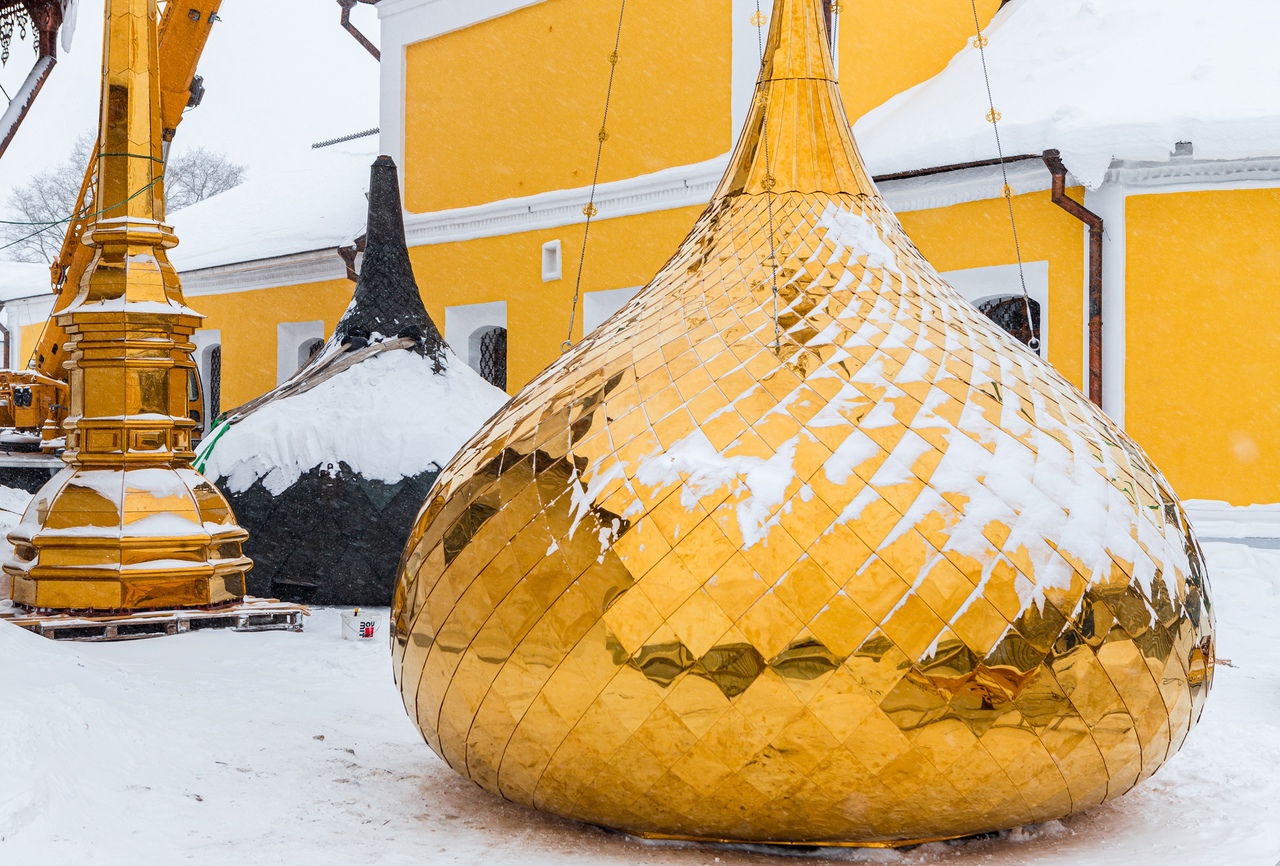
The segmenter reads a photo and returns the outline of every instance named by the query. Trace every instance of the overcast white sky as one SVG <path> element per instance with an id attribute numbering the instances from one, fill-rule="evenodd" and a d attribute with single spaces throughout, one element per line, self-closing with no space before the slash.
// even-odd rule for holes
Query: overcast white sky
<path id="1" fill-rule="evenodd" d="M 225 0 L 199 67 L 207 92 L 201 107 L 188 111 L 174 144 L 177 149 L 199 145 L 226 152 L 232 159 L 248 165 L 251 177 L 285 163 L 313 142 L 378 126 L 378 64 L 339 25 L 340 8 L 334 0 Z M 70 53 L 60 52 L 58 65 L 0 165 L 0 216 L 6 213 L 11 187 L 67 157 L 77 135 L 96 127 L 99 98 L 104 0 L 80 0 L 79 17 Z M 12 95 L 34 61 L 34 48 L 15 39 L 9 63 L 0 70 L 0 84 Z M 376 45 L 379 40 L 378 23 L 373 8 L 359 4 L 352 19 Z"/>

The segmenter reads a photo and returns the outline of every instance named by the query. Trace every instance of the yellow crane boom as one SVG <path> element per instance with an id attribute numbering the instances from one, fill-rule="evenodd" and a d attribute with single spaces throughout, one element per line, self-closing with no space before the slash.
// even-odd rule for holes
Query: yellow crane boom
<path id="1" fill-rule="evenodd" d="M 105 203 L 92 201 L 99 144 L 95 144 L 71 219 L 59 252 L 51 266 L 51 284 L 57 299 L 24 370 L 0 371 L 0 427 L 40 434 L 42 448 L 55 449 L 60 444 L 61 426 L 69 411 L 68 373 L 64 366 L 67 334 L 54 317 L 72 303 L 93 257 L 93 250 L 81 242 L 82 232 Z M 186 0 L 168 3 L 159 26 L 159 82 L 161 93 L 161 117 L 165 147 L 172 139 L 187 107 L 198 103 L 204 91 L 196 78 L 196 69 L 222 0 Z M 203 396 L 198 379 L 193 372 L 189 386 L 191 417 L 203 422 Z"/>
<path id="2" fill-rule="evenodd" d="M 197 67 L 222 0 L 185 0 L 168 3 L 159 26 L 159 72 L 161 96 L 161 117 L 166 143 L 171 141 L 188 105 L 197 102 L 202 91 L 198 84 L 193 88 Z M 80 283 L 93 255 L 92 249 L 80 242 L 82 233 L 100 204 L 92 201 L 93 177 L 97 158 L 91 157 L 74 212 L 78 216 L 69 223 L 61 249 L 51 266 L 52 288 L 57 295 L 50 318 L 44 327 L 27 364 L 28 369 L 45 377 L 65 382 L 68 374 L 63 366 L 63 347 L 68 337 L 53 316 L 68 307 L 78 292 Z"/>

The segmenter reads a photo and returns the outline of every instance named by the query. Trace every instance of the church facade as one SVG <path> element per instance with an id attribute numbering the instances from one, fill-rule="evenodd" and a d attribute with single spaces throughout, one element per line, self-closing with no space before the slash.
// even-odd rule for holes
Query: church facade
<path id="1" fill-rule="evenodd" d="M 381 0 L 381 132 L 360 157 L 366 166 L 376 151 L 392 155 L 402 170 L 407 239 L 426 307 L 456 352 L 490 381 L 512 394 L 619 307 L 655 274 L 709 201 L 750 103 L 760 52 L 755 0 L 674 0 L 628 5 L 619 36 L 618 4 L 585 0 Z M 1192 142 L 1170 147 L 1167 157 L 1111 160 L 1086 188 L 1068 151 L 1059 204 L 1043 152 L 1056 145 L 1052 132 L 1026 147 L 1008 106 L 1003 121 L 1012 139 L 1005 168 L 952 132 L 943 111 L 931 130 L 911 100 L 954 79 L 976 45 L 973 13 L 966 3 L 868 0 L 834 14 L 834 46 L 844 99 L 869 166 L 914 243 L 966 297 L 988 313 L 1033 329 L 1043 355 L 1085 393 L 1101 391 L 1103 406 L 1146 448 L 1182 496 L 1242 504 L 1280 502 L 1280 463 L 1274 459 L 1280 400 L 1269 372 L 1280 355 L 1271 324 L 1280 254 L 1267 238 L 1280 217 L 1280 161 L 1261 154 L 1241 159 L 1202 158 Z M 307 347 L 330 332 L 352 296 L 347 261 L 357 264 L 360 227 L 343 221 L 365 205 L 356 192 L 338 220 L 267 256 L 261 243 L 211 259 L 174 254 L 194 304 L 209 316 L 198 338 L 202 370 L 226 409 L 272 388 L 304 360 Z M 1087 225 L 1061 205 L 1063 195 L 1103 220 L 1101 376 L 1091 374 L 1090 291 L 1098 264 Z M 1010 24 L 1041 14 L 1042 0 L 987 1 L 976 4 L 986 38 L 1012 38 Z M 216 220 L 184 228 L 178 216 L 179 237 L 199 247 Z M 1007 63 L 992 72 L 996 92 L 1027 76 Z M 598 150 L 598 181 L 585 256 L 582 243 Z M 943 143 L 931 150 L 903 138 L 918 132 Z"/>

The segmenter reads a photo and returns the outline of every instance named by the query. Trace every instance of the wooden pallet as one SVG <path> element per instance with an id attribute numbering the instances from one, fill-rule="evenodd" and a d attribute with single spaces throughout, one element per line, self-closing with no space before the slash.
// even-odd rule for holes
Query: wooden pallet
<path id="1" fill-rule="evenodd" d="M 230 629 L 238 632 L 283 631 L 302 632 L 303 617 L 311 614 L 306 606 L 247 596 L 242 602 L 231 606 L 209 609 L 140 611 L 131 614 L 79 615 L 34 612 L 18 607 L 0 607 L 0 622 L 7 622 L 52 639 L 94 642 L 133 640 L 211 629 Z"/>

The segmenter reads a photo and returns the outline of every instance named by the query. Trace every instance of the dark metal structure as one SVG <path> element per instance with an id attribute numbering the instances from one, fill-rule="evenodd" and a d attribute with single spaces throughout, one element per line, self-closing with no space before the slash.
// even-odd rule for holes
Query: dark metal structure
<path id="1" fill-rule="evenodd" d="M 57 36 L 63 20 L 63 0 L 0 0 L 0 62 L 8 62 L 14 31 L 24 36 L 30 26 L 38 33 L 37 59 L 23 84 L 13 96 L 0 118 L 0 158 L 4 154 L 39 93 L 57 61 Z"/>
<path id="2" fill-rule="evenodd" d="M 376 60 L 380 61 L 380 51 L 350 20 L 350 13 L 357 3 L 363 3 L 374 6 L 379 0 L 336 0 L 341 8 L 340 22 L 342 27 L 373 56 Z"/>
<path id="3" fill-rule="evenodd" d="M 1103 401 L 1103 322 L 1102 311 L 1103 289 L 1103 252 L 1104 222 L 1102 218 L 1068 196 L 1065 191 L 1067 170 L 1060 157 L 1059 150 L 1046 150 L 1042 158 L 1052 175 L 1052 201 L 1085 224 L 1089 231 L 1089 278 L 1088 298 L 1089 332 L 1089 399 L 1101 408 Z"/>

